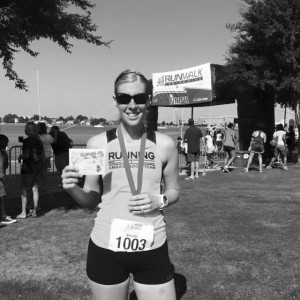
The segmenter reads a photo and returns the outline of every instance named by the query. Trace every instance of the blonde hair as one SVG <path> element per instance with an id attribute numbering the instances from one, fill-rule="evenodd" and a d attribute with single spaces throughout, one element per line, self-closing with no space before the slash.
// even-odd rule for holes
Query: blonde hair
<path id="1" fill-rule="evenodd" d="M 125 83 L 131 82 L 140 81 L 144 82 L 146 87 L 146 91 L 148 94 L 148 81 L 145 76 L 140 73 L 136 71 L 131 69 L 128 69 L 119 74 L 115 81 L 114 86 L 114 91 L 116 95 L 119 86 Z"/>

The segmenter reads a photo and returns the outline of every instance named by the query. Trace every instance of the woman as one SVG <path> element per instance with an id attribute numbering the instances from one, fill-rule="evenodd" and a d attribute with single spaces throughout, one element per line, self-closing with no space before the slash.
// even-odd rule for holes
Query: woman
<path id="1" fill-rule="evenodd" d="M 18 162 L 22 164 L 21 168 L 22 190 L 21 198 L 22 204 L 22 212 L 16 217 L 19 219 L 25 219 L 27 216 L 26 212 L 27 208 L 28 197 L 30 194 L 30 190 L 32 190 L 33 200 L 33 204 L 32 217 L 37 217 L 37 210 L 39 199 L 39 188 L 42 171 L 43 166 L 44 154 L 43 144 L 39 137 L 37 133 L 37 129 L 36 124 L 32 122 L 28 122 L 25 127 L 25 133 L 28 137 L 23 140 L 22 150 L 22 154 L 18 158 Z"/>
<path id="2" fill-rule="evenodd" d="M 237 140 L 234 129 L 232 129 L 233 127 L 233 123 L 228 123 L 227 128 L 226 127 L 223 143 L 223 149 L 225 153 L 226 156 L 225 157 L 223 171 L 226 173 L 230 172 L 229 171 L 229 167 L 234 160 L 236 156 L 236 151 L 235 153 L 237 142 Z"/>
<path id="3" fill-rule="evenodd" d="M 52 144 L 54 140 L 52 136 L 48 133 L 47 132 L 47 127 L 45 123 L 41 122 L 37 125 L 39 137 L 43 144 L 44 150 L 45 155 L 43 165 L 42 175 L 40 187 L 40 192 L 46 191 L 45 190 L 45 186 L 47 178 L 48 170 L 51 166 L 51 164 L 52 148 L 51 144 Z"/>
<path id="4" fill-rule="evenodd" d="M 165 223 L 161 209 L 175 203 L 179 198 L 178 160 L 176 146 L 172 139 L 166 135 L 148 130 L 143 123 L 147 109 L 150 104 L 148 93 L 148 80 L 141 74 L 132 70 L 126 70 L 119 75 L 115 81 L 114 102 L 120 114 L 120 122 L 117 128 L 92 137 L 87 144 L 87 148 L 94 149 L 106 149 L 106 170 L 104 176 L 87 176 L 82 190 L 77 184 L 81 175 L 75 168 L 68 166 L 64 169 L 62 174 L 63 186 L 80 205 L 87 207 L 93 207 L 99 204 L 99 209 L 89 243 L 87 263 L 87 274 L 93 294 L 96 299 L 128 299 L 129 273 L 133 274 L 135 291 L 139 299 L 160 299 L 171 300 L 176 298 L 173 276 L 173 269 L 169 259 L 166 237 Z M 163 195 L 161 191 L 161 179 L 163 179 Z"/>
<path id="5" fill-rule="evenodd" d="M 53 149 L 55 166 L 59 174 L 60 173 L 61 174 L 63 169 L 69 164 L 69 149 L 73 147 L 72 146 L 71 140 L 65 132 L 61 131 L 60 130 L 58 126 L 52 126 L 50 130 L 50 134 L 53 138 L 52 149 Z"/>
<path id="6" fill-rule="evenodd" d="M 219 152 L 222 148 L 222 144 L 223 134 L 222 135 L 221 130 L 218 130 L 216 134 L 216 144 Z"/>
<path id="7" fill-rule="evenodd" d="M 205 146 L 204 146 L 206 157 L 206 164 L 210 169 L 214 164 L 214 162 L 212 158 L 213 154 L 215 148 L 214 147 L 213 134 L 214 133 L 208 130 L 206 133 L 205 138 Z"/>
<path id="8" fill-rule="evenodd" d="M 278 124 L 276 127 L 276 129 L 273 135 L 273 139 L 276 138 L 277 138 L 277 144 L 274 148 L 274 154 L 269 164 L 269 165 L 265 168 L 269 170 L 272 169 L 272 166 L 275 161 L 278 157 L 280 155 L 284 156 L 283 157 L 283 170 L 288 170 L 287 163 L 287 158 L 286 139 L 286 132 L 282 124 Z"/>
<path id="9" fill-rule="evenodd" d="M 264 153 L 264 145 L 266 142 L 266 134 L 262 131 L 264 128 L 264 124 L 260 123 L 257 127 L 258 129 L 252 133 L 252 137 L 250 143 L 249 149 L 248 149 L 250 153 L 249 158 L 247 163 L 247 167 L 243 169 L 244 172 L 248 172 L 249 168 L 254 156 L 257 152 L 258 156 L 259 164 L 259 172 L 262 172 L 262 153 Z"/>

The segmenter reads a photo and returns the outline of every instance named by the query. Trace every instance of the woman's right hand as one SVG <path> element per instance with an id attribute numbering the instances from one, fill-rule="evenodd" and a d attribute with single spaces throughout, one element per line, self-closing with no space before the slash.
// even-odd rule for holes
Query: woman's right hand
<path id="1" fill-rule="evenodd" d="M 83 175 L 79 173 L 78 169 L 76 167 L 70 166 L 66 166 L 63 170 L 61 175 L 63 188 L 66 189 L 71 189 L 75 187 L 79 182 L 79 179 L 83 177 Z"/>

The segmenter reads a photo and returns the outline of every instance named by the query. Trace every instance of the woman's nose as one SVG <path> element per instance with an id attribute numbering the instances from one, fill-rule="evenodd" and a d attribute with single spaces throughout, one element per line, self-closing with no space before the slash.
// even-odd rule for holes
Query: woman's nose
<path id="1" fill-rule="evenodd" d="M 128 107 L 133 108 L 137 107 L 136 106 L 136 104 L 133 98 L 132 98 L 128 105 Z"/>

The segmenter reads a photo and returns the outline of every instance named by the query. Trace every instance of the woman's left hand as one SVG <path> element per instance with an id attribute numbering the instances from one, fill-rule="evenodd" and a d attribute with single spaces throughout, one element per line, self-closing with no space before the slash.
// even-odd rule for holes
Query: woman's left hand
<path id="1" fill-rule="evenodd" d="M 161 205 L 160 200 L 161 196 L 159 195 L 151 195 L 147 193 L 143 194 L 136 195 L 131 197 L 129 201 L 128 206 L 129 211 L 135 214 L 144 214 L 152 212 L 159 209 Z"/>

